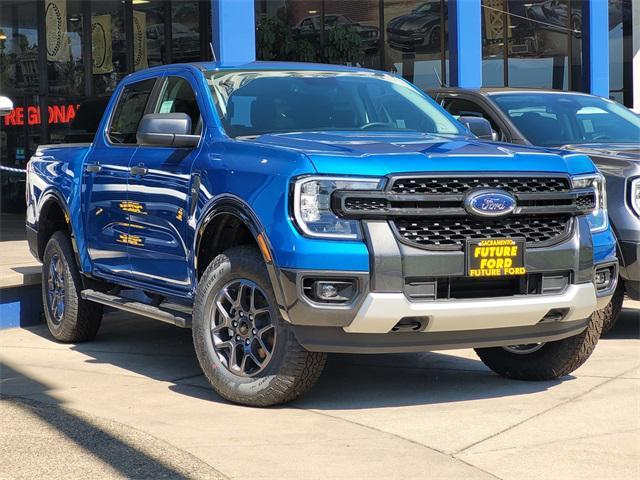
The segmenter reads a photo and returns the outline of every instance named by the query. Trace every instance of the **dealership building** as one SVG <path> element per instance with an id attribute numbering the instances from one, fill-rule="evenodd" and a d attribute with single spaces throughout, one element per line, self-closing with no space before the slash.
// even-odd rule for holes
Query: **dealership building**
<path id="1" fill-rule="evenodd" d="M 490 86 L 529 87 L 582 91 L 612 98 L 630 107 L 640 106 L 639 45 L 640 0 L 345 0 L 215 0 L 201 1 L 155 0 L 1 0 L 0 5 L 0 94 L 12 98 L 16 109 L 0 121 L 0 166 L 2 212 L 20 212 L 24 207 L 24 175 L 22 169 L 39 144 L 68 142 L 90 137 L 106 100 L 121 79 L 130 72 L 161 64 L 216 59 L 226 64 L 259 60 L 284 60 L 355 65 L 392 72 L 409 80 L 424 89 L 441 85 L 472 87 Z"/>

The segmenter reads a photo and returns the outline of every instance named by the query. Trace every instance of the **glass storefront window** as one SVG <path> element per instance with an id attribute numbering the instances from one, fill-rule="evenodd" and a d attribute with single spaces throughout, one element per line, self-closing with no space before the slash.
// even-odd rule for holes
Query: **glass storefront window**
<path id="1" fill-rule="evenodd" d="M 482 0 L 482 64 L 483 86 L 505 86 L 505 44 L 512 29 L 504 26 L 508 21 L 508 17 L 505 10 L 505 0 Z"/>
<path id="2" fill-rule="evenodd" d="M 165 6 L 162 0 L 149 1 L 143 2 L 133 2 L 133 30 L 134 48 L 133 55 L 134 70 L 138 70 L 162 64 L 169 63 L 166 47 L 167 37 L 165 19 Z"/>
<path id="3" fill-rule="evenodd" d="M 447 81 L 448 35 L 447 1 L 442 0 L 417 1 L 413 0 L 386 0 L 384 4 L 385 32 L 385 70 L 395 71 L 422 89 L 436 87 Z"/>
<path id="4" fill-rule="evenodd" d="M 0 118 L 0 163 L 5 166 L 23 169 L 27 160 L 37 147 L 41 139 L 39 93 L 40 84 L 38 48 L 37 9 L 39 4 L 35 1 L 15 1 L 5 0 L 0 3 L 0 93 L 10 98 L 14 104 L 14 110 L 10 115 Z M 3 171 L 0 175 L 2 210 L 21 208 L 24 201 L 23 197 L 24 175 Z"/>
<path id="5" fill-rule="evenodd" d="M 567 89 L 569 64 L 568 55 L 568 32 L 572 23 L 578 19 L 572 18 L 568 0 L 539 0 L 524 3 L 520 0 L 507 0 L 511 32 L 508 42 L 508 65 L 509 86 L 536 87 L 542 88 Z"/>
<path id="6" fill-rule="evenodd" d="M 172 35 L 171 46 L 172 55 L 171 62 L 174 63 L 178 62 L 182 63 L 187 62 L 201 61 L 206 59 L 206 55 L 202 50 L 201 44 L 200 19 L 202 15 L 207 15 L 203 2 L 191 1 L 175 1 L 171 3 Z"/>
<path id="7" fill-rule="evenodd" d="M 93 88 L 95 92 L 110 93 L 114 91 L 120 79 L 124 77 L 128 71 L 127 52 L 128 47 L 124 21 L 125 13 L 125 2 L 118 0 L 102 0 L 91 2 L 92 53 L 93 63 Z"/>

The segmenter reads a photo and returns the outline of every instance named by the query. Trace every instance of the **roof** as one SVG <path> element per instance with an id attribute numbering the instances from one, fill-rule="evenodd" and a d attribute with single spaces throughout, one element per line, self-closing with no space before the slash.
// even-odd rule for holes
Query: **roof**
<path id="1" fill-rule="evenodd" d="M 204 71 L 208 71 L 217 70 L 221 71 L 228 70 L 294 70 L 317 71 L 372 71 L 369 69 L 340 65 L 322 64 L 318 63 L 298 62 L 255 61 L 247 63 L 237 63 L 224 64 L 220 62 L 199 62 L 191 64 Z"/>
<path id="2" fill-rule="evenodd" d="M 516 93 L 534 93 L 557 94 L 567 94 L 590 95 L 583 92 L 566 91 L 550 89 L 538 88 L 514 87 L 484 87 L 477 89 L 454 87 L 440 87 L 438 88 L 427 89 L 427 92 L 434 93 L 462 93 L 462 92 L 478 94 L 487 96 L 495 94 Z"/>

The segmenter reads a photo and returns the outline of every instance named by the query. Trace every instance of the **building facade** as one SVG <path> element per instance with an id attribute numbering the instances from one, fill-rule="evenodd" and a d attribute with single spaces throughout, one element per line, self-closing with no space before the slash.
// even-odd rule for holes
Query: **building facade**
<path id="1" fill-rule="evenodd" d="M 285 60 L 358 65 L 397 73 L 423 89 L 440 85 L 534 87 L 584 91 L 606 96 L 633 107 L 634 25 L 638 29 L 638 0 L 344 0 L 3 0 L 0 4 L 0 95 L 10 96 L 16 106 L 12 114 L 0 120 L 0 198 L 2 211 L 20 211 L 23 207 L 24 175 L 20 172 L 39 144 L 87 140 L 95 129 L 105 103 L 119 80 L 130 72 L 160 64 L 213 59 L 229 63 L 257 60 Z"/>

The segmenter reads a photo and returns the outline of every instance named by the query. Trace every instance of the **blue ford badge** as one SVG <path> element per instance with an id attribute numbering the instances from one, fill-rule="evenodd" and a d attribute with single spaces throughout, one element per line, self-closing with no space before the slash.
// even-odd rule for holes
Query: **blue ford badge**
<path id="1" fill-rule="evenodd" d="M 465 207 L 468 212 L 473 215 L 490 217 L 507 215 L 512 212 L 516 207 L 516 200 L 512 195 L 504 191 L 498 190 L 480 190 L 470 193 L 465 200 Z"/>

